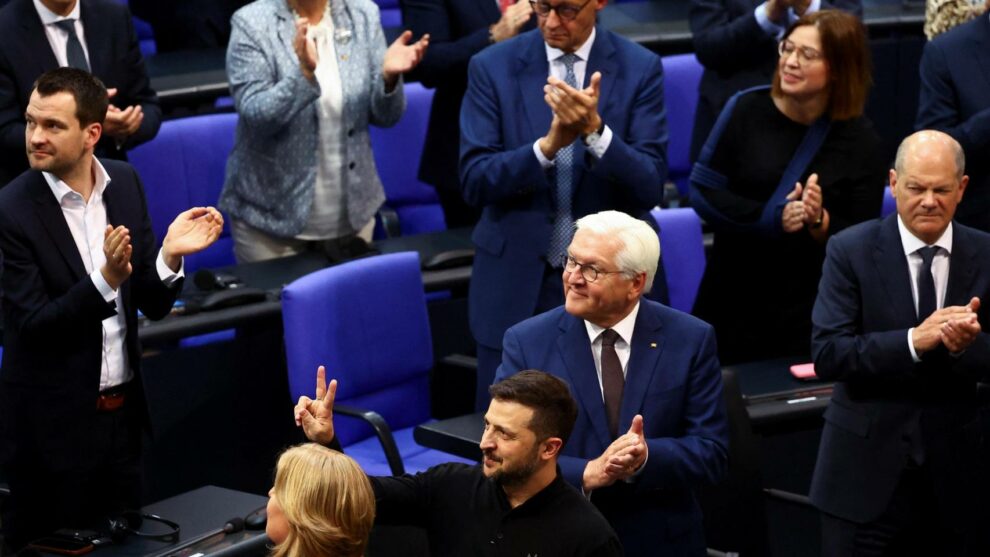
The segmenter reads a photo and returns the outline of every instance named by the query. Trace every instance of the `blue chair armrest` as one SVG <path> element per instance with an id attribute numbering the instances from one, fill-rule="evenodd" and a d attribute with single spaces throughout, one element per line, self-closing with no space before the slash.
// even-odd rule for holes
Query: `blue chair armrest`
<path id="1" fill-rule="evenodd" d="M 335 404 L 333 409 L 335 413 L 361 419 L 368 423 L 373 429 L 380 442 L 393 475 L 398 476 L 405 473 L 404 466 L 395 441 L 390 428 L 382 416 L 374 411 L 343 405 Z"/>

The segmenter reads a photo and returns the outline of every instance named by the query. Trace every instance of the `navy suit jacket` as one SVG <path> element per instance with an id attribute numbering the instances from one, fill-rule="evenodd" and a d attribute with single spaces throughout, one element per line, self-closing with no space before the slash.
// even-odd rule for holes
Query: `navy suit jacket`
<path id="1" fill-rule="evenodd" d="M 926 44 L 921 61 L 920 72 L 921 81 L 916 129 L 937 129 L 952 135 L 962 146 L 966 155 L 966 170 L 971 180 L 955 216 L 960 222 L 990 232 L 990 157 L 986 156 L 990 148 L 990 16 L 983 14 L 973 20 L 948 31 Z"/>
<path id="2" fill-rule="evenodd" d="M 727 420 L 722 395 L 721 375 L 712 327 L 694 317 L 646 299 L 641 299 L 633 335 L 620 415 L 620 434 L 625 432 L 635 415 L 642 414 L 649 452 L 645 466 L 632 483 L 620 482 L 592 493 L 591 499 L 616 529 L 627 555 L 705 555 L 701 515 L 693 489 L 721 480 L 727 470 L 728 446 Z M 584 470 L 589 460 L 599 457 L 611 443 L 601 389 L 585 322 L 568 314 L 562 306 L 524 321 L 505 332 L 502 364 L 497 373 L 496 382 L 528 368 L 548 372 L 568 382 L 580 408 L 573 433 L 565 445 L 559 462 L 564 478 L 580 489 Z"/>
<path id="3" fill-rule="evenodd" d="M 86 449 L 96 410 L 102 359 L 102 321 L 116 313 L 115 306 L 106 302 L 87 274 L 58 202 L 40 172 L 32 170 L 25 172 L 0 191 L 0 249 L 4 257 L 2 277 L 4 330 L 4 348 L 0 380 L 0 412 L 16 447 L 30 447 L 47 455 L 51 466 L 75 466 L 91 452 Z M 167 315 L 181 286 L 181 280 L 167 288 L 159 278 L 155 264 L 158 252 L 139 178 L 131 166 L 121 161 L 101 160 L 111 180 L 104 193 L 108 224 L 126 226 L 131 233 L 133 273 L 120 289 L 127 326 L 125 345 L 129 362 L 138 382 L 141 356 L 138 340 L 137 309 L 153 320 Z"/>
<path id="4" fill-rule="evenodd" d="M 533 151 L 533 143 L 549 130 L 552 114 L 542 92 L 550 71 L 542 36 L 537 29 L 485 49 L 470 61 L 468 89 L 461 112 L 461 148 L 460 167 L 462 190 L 467 203 L 484 209 L 473 234 L 476 251 L 469 296 L 469 321 L 477 342 L 490 347 L 500 346 L 505 329 L 535 313 L 555 212 L 553 174 L 543 170 Z M 619 210 L 654 224 L 648 212 L 660 202 L 667 173 L 666 130 L 661 62 L 658 56 L 598 26 L 588 62 L 584 86 L 596 70 L 602 73 L 599 113 L 613 132 L 612 142 L 601 160 L 593 160 L 580 139 L 576 142 L 575 160 L 583 162 L 574 167 L 571 215 L 576 218 L 608 209 Z"/>
<path id="5" fill-rule="evenodd" d="M 990 374 L 990 306 L 990 235 L 955 223 L 945 306 L 967 304 L 974 295 L 984 302 L 977 315 L 984 332 L 957 358 L 943 347 L 924 354 L 920 363 L 914 363 L 908 345 L 907 329 L 918 325 L 908 266 L 894 214 L 887 218 L 863 223 L 841 232 L 830 240 L 813 316 L 812 348 L 816 372 L 821 379 L 837 381 L 825 417 L 825 424 L 811 488 L 811 501 L 825 512 L 857 523 L 876 519 L 886 507 L 912 451 L 905 437 L 920 435 L 943 515 L 959 524 L 986 519 L 987 473 L 990 468 L 990 412 L 976 400 L 977 384 Z"/>
<path id="6" fill-rule="evenodd" d="M 28 104 L 35 80 L 42 74 L 58 66 L 39 16 L 31 0 L 12 0 L 0 13 L 0 85 L 0 188 L 28 168 L 25 146 L 25 129 L 24 112 Z M 151 88 L 130 15 L 126 6 L 112 0 L 80 0 L 80 17 L 83 24 L 91 71 L 109 88 L 117 88 L 118 92 L 110 101 L 120 108 L 140 104 L 144 117 L 138 131 L 129 137 L 124 147 L 130 148 L 151 139 L 157 134 L 161 121 L 161 112 L 156 94 Z M 117 150 L 113 138 L 105 135 L 96 149 L 101 158 L 123 158 L 124 153 Z"/>
<path id="7" fill-rule="evenodd" d="M 467 70 L 469 59 L 489 45 L 489 26 L 497 22 L 501 16 L 495 0 L 402 0 L 403 22 L 418 37 L 426 33 L 430 33 L 430 45 L 421 61 L 409 75 L 410 79 L 420 80 L 425 87 L 435 88 L 427 133 L 419 169 L 419 179 L 442 189 L 460 194 L 457 164 L 460 135 L 458 121 L 462 102 L 467 86 Z"/>

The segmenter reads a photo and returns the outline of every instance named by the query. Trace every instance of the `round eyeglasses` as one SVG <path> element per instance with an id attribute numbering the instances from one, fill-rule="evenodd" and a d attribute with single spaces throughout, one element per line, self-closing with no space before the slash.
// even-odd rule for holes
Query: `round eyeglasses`
<path id="1" fill-rule="evenodd" d="M 570 256 L 565 254 L 562 258 L 563 269 L 567 272 L 572 273 L 579 269 L 584 280 L 589 283 L 594 283 L 601 275 L 618 274 L 622 274 L 624 271 L 603 271 L 592 265 L 580 263 Z"/>
<path id="2" fill-rule="evenodd" d="M 819 51 L 813 48 L 805 46 L 798 46 L 790 40 L 784 39 L 778 45 L 778 52 L 780 56 L 786 58 L 797 51 L 798 62 L 805 63 L 813 62 L 823 58 L 823 54 Z"/>
<path id="3" fill-rule="evenodd" d="M 548 2 L 544 1 L 530 0 L 530 4 L 539 17 L 548 17 L 553 10 L 562 21 L 573 21 L 581 11 L 591 0 L 587 0 L 579 6 L 565 3 L 553 6 Z"/>

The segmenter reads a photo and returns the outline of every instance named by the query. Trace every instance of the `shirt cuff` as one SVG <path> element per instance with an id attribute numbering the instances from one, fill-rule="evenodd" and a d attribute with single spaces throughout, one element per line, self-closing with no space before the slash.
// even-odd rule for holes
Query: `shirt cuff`
<path id="1" fill-rule="evenodd" d="M 778 25 L 770 20 L 767 13 L 765 1 L 754 9 L 754 16 L 760 28 L 769 36 L 771 36 L 778 40 L 781 38 L 785 30 L 782 26 Z"/>
<path id="2" fill-rule="evenodd" d="M 804 15 L 811 14 L 820 11 L 821 7 L 821 0 L 812 0 L 805 12 Z M 801 17 L 793 8 L 788 8 L 788 20 L 789 26 L 795 22 Z"/>
<path id="3" fill-rule="evenodd" d="M 554 161 L 547 158 L 542 152 L 539 146 L 539 139 L 533 143 L 533 149 L 536 157 L 542 168 L 546 170 L 554 167 Z"/>
<path id="4" fill-rule="evenodd" d="M 184 258 L 180 258 L 180 267 L 177 272 L 173 272 L 166 264 L 164 260 L 163 250 L 160 248 L 158 257 L 156 260 L 156 268 L 160 279 L 165 286 L 170 286 L 180 279 L 184 277 Z"/>
<path id="5" fill-rule="evenodd" d="M 920 363 L 921 361 L 920 357 L 917 354 L 913 345 L 913 340 L 912 338 L 914 327 L 908 329 L 907 334 L 907 341 L 910 352 L 912 358 L 915 363 Z"/>
<path id="6" fill-rule="evenodd" d="M 100 269 L 95 269 L 89 276 L 100 294 L 106 302 L 113 302 L 117 299 L 118 292 L 111 287 L 104 278 Z"/>
<path id="7" fill-rule="evenodd" d="M 613 134 L 610 128 L 606 125 L 603 132 L 598 139 L 589 145 L 587 145 L 587 151 L 597 159 L 601 159 L 607 150 L 613 138 Z"/>

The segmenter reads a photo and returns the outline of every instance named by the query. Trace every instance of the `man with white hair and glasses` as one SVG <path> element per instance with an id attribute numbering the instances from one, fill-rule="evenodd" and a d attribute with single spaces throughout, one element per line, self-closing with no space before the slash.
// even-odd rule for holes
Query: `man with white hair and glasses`
<path id="1" fill-rule="evenodd" d="M 521 322 L 505 332 L 503 358 L 495 379 L 499 381 L 525 369 L 540 369 L 564 379 L 570 386 L 580 406 L 575 428 L 558 461 L 564 477 L 587 495 L 617 531 L 627 555 L 706 555 L 701 513 L 694 490 L 721 480 L 727 469 L 728 441 L 726 412 L 723 405 L 720 369 L 712 326 L 693 317 L 643 297 L 657 270 L 659 238 L 646 223 L 619 211 L 606 211 L 580 218 L 563 260 L 564 305 Z"/>

